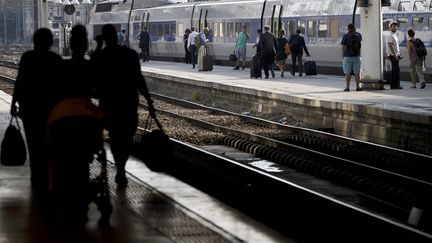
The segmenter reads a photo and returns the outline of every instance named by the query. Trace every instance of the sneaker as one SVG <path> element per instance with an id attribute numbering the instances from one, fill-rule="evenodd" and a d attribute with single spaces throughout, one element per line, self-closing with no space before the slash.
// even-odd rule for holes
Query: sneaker
<path id="1" fill-rule="evenodd" d="M 394 87 L 391 89 L 403 89 L 403 87 L 399 85 L 399 86 Z"/>
<path id="2" fill-rule="evenodd" d="M 246 69 L 245 68 L 245 66 L 242 66 L 242 70 Z"/>
<path id="3" fill-rule="evenodd" d="M 348 89 L 350 88 L 346 88 L 342 91 L 347 92 L 351 91 Z"/>
<path id="4" fill-rule="evenodd" d="M 239 70 L 239 66 L 235 66 L 237 67 L 233 68 L 233 70 Z"/>
<path id="5" fill-rule="evenodd" d="M 295 73 L 293 72 L 290 73 L 292 74 L 290 75 L 295 76 Z"/>
<path id="6" fill-rule="evenodd" d="M 410 88 L 416 89 L 416 86 L 411 86 Z"/>
<path id="7" fill-rule="evenodd" d="M 423 89 L 426 87 L 426 83 L 424 82 L 422 83 L 420 88 Z"/>
<path id="8" fill-rule="evenodd" d="M 303 76 L 303 74 L 301 73 L 297 76 Z"/>
<path id="9" fill-rule="evenodd" d="M 357 89 L 356 87 L 356 91 L 362 91 L 362 89 L 358 87 Z"/>
<path id="10" fill-rule="evenodd" d="M 272 74 L 272 78 L 275 78 L 275 74 L 273 70 Z"/>

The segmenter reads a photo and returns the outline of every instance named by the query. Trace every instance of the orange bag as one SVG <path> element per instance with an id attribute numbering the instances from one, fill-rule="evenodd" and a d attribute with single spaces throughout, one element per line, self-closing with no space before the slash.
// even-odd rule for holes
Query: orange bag
<path id="1" fill-rule="evenodd" d="M 291 55 L 291 50 L 289 45 L 287 41 L 284 46 L 284 51 L 287 56 Z"/>

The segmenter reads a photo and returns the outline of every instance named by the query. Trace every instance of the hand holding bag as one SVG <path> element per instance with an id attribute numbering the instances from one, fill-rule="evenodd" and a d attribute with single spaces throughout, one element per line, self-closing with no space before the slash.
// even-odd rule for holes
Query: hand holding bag
<path id="1" fill-rule="evenodd" d="M 237 59 L 237 57 L 235 53 L 237 51 L 234 51 L 231 55 L 230 53 L 229 59 L 230 61 L 235 62 Z"/>
<path id="2" fill-rule="evenodd" d="M 150 114 L 142 131 L 141 129 L 142 134 L 135 139 L 134 144 L 132 151 L 139 158 L 143 161 L 150 170 L 157 172 L 164 172 L 169 171 L 170 167 L 170 163 L 172 159 L 172 145 L 171 141 L 168 136 L 163 130 L 161 125 L 155 115 L 153 118 Z M 152 118 L 156 123 L 158 129 L 150 130 Z"/>
<path id="3" fill-rule="evenodd" d="M 1 144 L 1 153 L 0 160 L 2 165 L 9 166 L 21 166 L 25 163 L 27 155 L 26 146 L 24 140 L 22 136 L 18 118 L 15 114 L 11 118 L 10 123 L 5 133 L 3 140 Z M 14 119 L 16 123 L 16 127 L 13 123 Z"/>

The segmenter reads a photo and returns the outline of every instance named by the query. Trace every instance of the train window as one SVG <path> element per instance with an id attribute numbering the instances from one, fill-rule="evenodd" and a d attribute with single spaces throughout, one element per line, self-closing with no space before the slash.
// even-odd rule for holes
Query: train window
<path id="1" fill-rule="evenodd" d="M 249 36 L 251 34 L 250 23 L 248 22 L 244 22 L 243 25 L 246 26 L 246 32 Z"/>
<path id="2" fill-rule="evenodd" d="M 227 22 L 227 26 L 228 34 L 227 32 L 228 37 L 235 37 L 234 28 L 234 24 L 233 22 L 229 22 L 228 24 Z"/>
<path id="3" fill-rule="evenodd" d="M 297 28 L 301 29 L 302 33 L 305 33 L 306 25 L 305 26 L 305 21 L 297 21 Z M 293 34 L 296 32 L 292 33 Z"/>
<path id="4" fill-rule="evenodd" d="M 413 11 L 425 11 L 426 7 L 426 1 L 416 1 L 414 2 Z"/>
<path id="5" fill-rule="evenodd" d="M 238 22 L 237 23 L 236 21 L 235 26 L 234 32 L 236 37 L 238 37 L 239 32 L 242 30 L 241 26 L 242 28 L 242 23 Z"/>
<path id="6" fill-rule="evenodd" d="M 335 39 L 339 37 L 339 28 L 340 24 L 338 19 L 334 19 L 330 20 L 330 37 Z"/>
<path id="7" fill-rule="evenodd" d="M 417 30 L 420 29 L 424 29 L 422 28 L 428 27 L 428 23 L 424 20 L 424 17 L 414 17 L 413 20 L 413 28 Z"/>
<path id="8" fill-rule="evenodd" d="M 219 23 L 219 35 L 220 37 L 224 37 L 224 28 L 223 27 L 224 23 Z"/>
<path id="9" fill-rule="evenodd" d="M 171 31 L 170 30 L 170 24 L 164 24 L 164 33 L 163 31 L 164 35 L 170 35 Z"/>
<path id="10" fill-rule="evenodd" d="M 185 31 L 184 24 L 182 23 L 178 23 L 178 35 L 181 36 L 182 36 Z"/>
<path id="11" fill-rule="evenodd" d="M 164 32 L 163 28 L 163 24 L 158 24 L 157 27 L 157 35 L 159 36 L 163 36 Z"/>
<path id="12" fill-rule="evenodd" d="M 316 37 L 316 30 L 317 22 L 315 21 L 308 21 L 307 30 L 307 36 L 310 37 Z"/>
<path id="13" fill-rule="evenodd" d="M 429 7 L 430 12 L 432 9 L 432 0 Z"/>
<path id="14" fill-rule="evenodd" d="M 288 21 L 288 27 L 289 35 L 294 35 L 295 33 L 296 28 L 295 21 Z"/>
<path id="15" fill-rule="evenodd" d="M 327 37 L 328 29 L 328 21 L 326 20 L 319 20 L 318 31 L 318 37 L 323 38 Z"/>
<path id="16" fill-rule="evenodd" d="M 398 25 L 398 29 L 404 30 L 408 28 L 409 26 L 409 22 L 407 18 L 399 18 L 397 19 Z"/>
<path id="17" fill-rule="evenodd" d="M 219 28 L 217 27 L 220 25 L 216 22 L 212 23 L 210 25 L 213 31 L 213 36 L 216 37 L 218 36 Z"/>
<path id="18" fill-rule="evenodd" d="M 401 1 L 398 6 L 398 11 L 407 11 L 409 10 L 410 2 L 411 1 Z"/>
<path id="19" fill-rule="evenodd" d="M 157 35 L 157 24 L 150 24 L 150 34 L 154 36 Z"/>
<path id="20" fill-rule="evenodd" d="M 432 26 L 432 18 L 429 18 L 429 26 Z"/>
<path id="21" fill-rule="evenodd" d="M 177 32 L 176 29 L 176 25 L 177 24 L 173 23 L 171 25 L 171 35 L 175 36 Z M 181 33 L 181 31 L 178 32 Z"/>

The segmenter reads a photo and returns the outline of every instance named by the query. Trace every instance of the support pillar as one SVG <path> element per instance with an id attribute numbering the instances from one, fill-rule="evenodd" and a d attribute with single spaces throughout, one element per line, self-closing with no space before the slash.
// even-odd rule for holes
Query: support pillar
<path id="1" fill-rule="evenodd" d="M 39 0 L 37 1 L 38 17 L 38 28 L 49 28 L 48 21 L 48 4 L 46 0 Z"/>
<path id="2" fill-rule="evenodd" d="M 365 7 L 361 7 L 360 14 L 360 22 L 362 29 L 361 33 L 363 38 L 361 51 L 362 63 L 360 86 L 364 89 L 384 89 L 384 84 L 382 75 L 383 71 L 382 32 L 382 16 L 381 1 L 370 1 L 369 5 Z"/>

